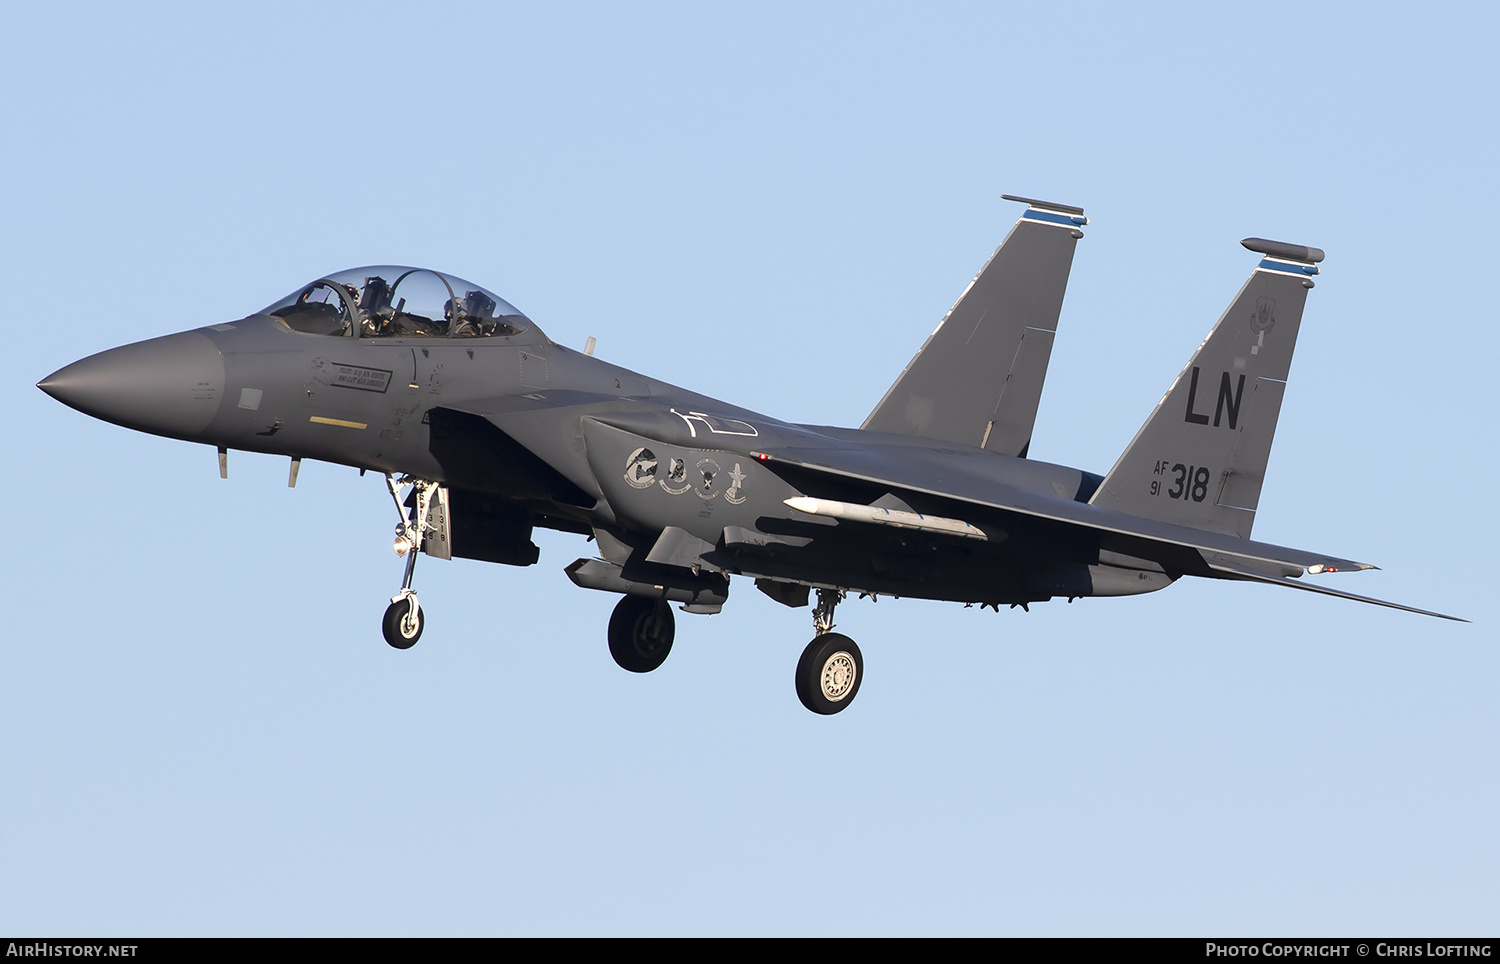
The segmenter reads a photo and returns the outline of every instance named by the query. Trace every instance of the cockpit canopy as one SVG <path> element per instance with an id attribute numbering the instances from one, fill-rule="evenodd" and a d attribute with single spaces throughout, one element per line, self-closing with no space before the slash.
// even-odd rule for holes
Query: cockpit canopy
<path id="1" fill-rule="evenodd" d="M 261 314 L 275 316 L 292 329 L 313 334 L 382 337 L 461 338 L 515 335 L 532 324 L 519 310 L 486 289 L 456 277 L 428 269 L 398 266 L 372 266 L 350 269 L 314 281 L 264 309 Z"/>

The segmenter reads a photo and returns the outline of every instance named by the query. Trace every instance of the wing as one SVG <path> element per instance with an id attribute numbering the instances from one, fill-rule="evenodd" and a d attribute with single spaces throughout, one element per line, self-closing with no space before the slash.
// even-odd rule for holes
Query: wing
<path id="1" fill-rule="evenodd" d="M 1173 573 L 1254 581 L 1299 588 L 1447 619 L 1455 617 L 1303 583 L 1296 578 L 1308 572 L 1319 573 L 1376 568 L 1370 564 L 1319 553 L 1249 540 L 1168 522 L 1142 518 L 1087 503 L 1087 487 L 1076 493 L 1049 495 L 1006 482 L 1002 460 L 982 453 L 932 452 L 925 458 L 910 449 L 885 451 L 879 444 L 865 447 L 769 448 L 752 453 L 760 462 L 802 490 L 819 489 L 819 478 L 827 479 L 825 492 L 837 495 L 840 480 L 848 480 L 867 492 L 873 489 L 938 498 L 946 517 L 979 526 L 1018 515 L 1096 534 L 1103 549 L 1154 561 Z"/>

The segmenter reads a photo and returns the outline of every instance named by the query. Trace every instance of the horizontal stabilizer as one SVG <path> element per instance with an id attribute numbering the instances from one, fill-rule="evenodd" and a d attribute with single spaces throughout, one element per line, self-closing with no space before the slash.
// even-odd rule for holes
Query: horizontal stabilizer
<path id="1" fill-rule="evenodd" d="M 1213 554 L 1205 553 L 1205 559 L 1218 577 L 1223 578 L 1259 582 L 1328 595 L 1351 600 L 1449 620 L 1468 623 L 1469 620 L 1445 614 L 1420 609 L 1393 602 L 1334 589 L 1301 579 L 1257 571 L 1222 558 L 1212 558 Z"/>

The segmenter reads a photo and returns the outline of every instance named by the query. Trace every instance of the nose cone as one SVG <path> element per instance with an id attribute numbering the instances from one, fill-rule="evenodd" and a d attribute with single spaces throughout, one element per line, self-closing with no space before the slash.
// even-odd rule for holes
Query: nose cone
<path id="1" fill-rule="evenodd" d="M 58 400 L 86 414 L 133 429 L 171 437 L 190 439 L 202 433 L 215 416 L 224 390 L 225 370 L 222 354 L 208 337 L 198 332 L 183 332 L 108 350 L 70 364 L 39 382 L 37 387 Z"/>

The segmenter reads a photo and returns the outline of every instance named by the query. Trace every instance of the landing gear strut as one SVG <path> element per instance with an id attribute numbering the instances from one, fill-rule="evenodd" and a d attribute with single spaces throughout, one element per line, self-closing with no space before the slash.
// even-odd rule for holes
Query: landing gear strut
<path id="1" fill-rule="evenodd" d="M 795 678 L 797 694 L 803 705 L 815 713 L 829 715 L 840 712 L 850 704 L 856 696 L 863 678 L 863 657 L 858 647 L 850 637 L 832 632 L 834 610 L 845 594 L 842 590 L 818 589 L 818 602 L 812 613 L 816 635 L 805 649 L 798 663 Z"/>
<path id="2" fill-rule="evenodd" d="M 384 615 L 382 626 L 384 636 L 389 645 L 398 649 L 408 649 L 415 645 L 424 630 L 425 618 L 412 585 L 417 557 L 427 532 L 426 520 L 431 500 L 438 487 L 438 483 L 404 477 L 398 482 L 387 473 L 385 479 L 401 520 L 397 526 L 393 548 L 397 555 L 407 557 L 401 591 L 393 597 Z M 400 487 L 407 484 L 413 485 L 417 497 L 409 517 L 400 497 Z"/>
<path id="3" fill-rule="evenodd" d="M 675 635 L 675 619 L 667 600 L 625 594 L 616 607 L 609 622 L 608 637 L 611 654 L 619 666 L 631 672 L 645 673 L 657 669 L 669 655 Z"/>

